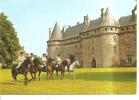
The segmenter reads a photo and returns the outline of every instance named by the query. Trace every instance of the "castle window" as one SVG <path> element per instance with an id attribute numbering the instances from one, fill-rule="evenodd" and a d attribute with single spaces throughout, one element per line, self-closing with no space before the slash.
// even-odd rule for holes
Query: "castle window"
<path id="1" fill-rule="evenodd" d="M 121 28 L 122 32 L 124 29 L 125 28 Z"/>
<path id="2" fill-rule="evenodd" d="M 132 61 L 131 55 L 127 55 L 127 59 L 128 63 L 131 63 Z"/>
<path id="3" fill-rule="evenodd" d="M 94 47 L 92 47 L 92 54 L 94 54 Z"/>
<path id="4" fill-rule="evenodd" d="M 128 30 L 128 27 L 126 27 L 126 30 Z"/>
<path id="5" fill-rule="evenodd" d="M 113 30 L 113 28 L 110 29 Z"/>
<path id="6" fill-rule="evenodd" d="M 114 43 L 115 42 L 117 41 L 117 37 L 115 33 L 113 36 Z"/>
<path id="7" fill-rule="evenodd" d="M 126 50 L 127 55 L 129 55 L 131 53 L 131 49 L 129 45 Z"/>
<path id="8" fill-rule="evenodd" d="M 77 51 L 75 54 L 77 58 Z"/>
<path id="9" fill-rule="evenodd" d="M 115 44 L 114 47 L 114 53 L 117 53 L 117 48 Z"/>
<path id="10" fill-rule="evenodd" d="M 135 26 L 133 26 L 133 29 L 135 29 Z"/>
<path id="11" fill-rule="evenodd" d="M 117 31 L 117 28 L 115 28 L 115 31 Z"/>
<path id="12" fill-rule="evenodd" d="M 107 31 L 107 28 L 105 28 L 105 31 Z"/>
<path id="13" fill-rule="evenodd" d="M 75 45 L 75 49 L 77 49 L 77 45 Z"/>

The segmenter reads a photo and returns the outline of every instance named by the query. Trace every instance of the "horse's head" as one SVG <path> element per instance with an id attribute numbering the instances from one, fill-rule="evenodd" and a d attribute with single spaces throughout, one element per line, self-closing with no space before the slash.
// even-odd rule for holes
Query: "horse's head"
<path id="1" fill-rule="evenodd" d="M 43 65 L 42 59 L 40 58 L 35 58 L 33 62 L 35 66 L 36 65 L 39 64 L 39 65 Z"/>
<path id="2" fill-rule="evenodd" d="M 78 60 L 77 60 L 76 61 L 75 60 L 73 64 L 75 64 L 73 65 L 79 67 L 80 65 Z"/>
<path id="3" fill-rule="evenodd" d="M 61 62 L 66 66 L 68 66 L 68 62 L 69 61 L 65 60 Z"/>
<path id="4" fill-rule="evenodd" d="M 35 65 L 34 64 L 33 61 L 31 57 L 28 57 L 26 60 L 27 64 L 31 66 Z"/>

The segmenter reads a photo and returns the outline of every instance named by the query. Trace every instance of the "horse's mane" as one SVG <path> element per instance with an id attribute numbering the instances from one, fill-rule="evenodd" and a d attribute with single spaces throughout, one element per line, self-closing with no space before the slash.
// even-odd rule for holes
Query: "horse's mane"
<path id="1" fill-rule="evenodd" d="M 22 64 L 21 67 L 26 67 L 24 66 L 28 67 L 25 65 L 27 65 L 30 58 L 31 57 L 27 57 Z"/>
<path id="2" fill-rule="evenodd" d="M 34 64 L 38 64 L 40 62 L 40 58 L 35 58 L 33 61 Z"/>
<path id="3" fill-rule="evenodd" d="M 67 65 L 68 64 L 67 60 L 63 60 L 62 63 L 62 64 Z"/>

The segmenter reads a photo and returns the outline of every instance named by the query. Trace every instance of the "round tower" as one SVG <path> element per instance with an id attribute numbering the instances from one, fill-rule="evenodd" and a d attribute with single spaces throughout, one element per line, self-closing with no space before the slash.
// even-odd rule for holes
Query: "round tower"
<path id="1" fill-rule="evenodd" d="M 59 54 L 61 54 L 61 50 L 62 38 L 62 33 L 57 22 L 56 23 L 52 32 L 52 34 L 50 30 L 49 31 L 49 40 L 47 41 L 48 49 L 47 48 L 48 56 L 51 57 L 55 57 Z"/>
<path id="2" fill-rule="evenodd" d="M 102 58 L 101 62 L 102 60 L 101 64 L 102 66 L 100 67 L 110 67 L 115 66 L 119 64 L 119 51 L 118 47 L 119 49 L 118 41 L 119 37 L 118 36 L 118 30 L 119 26 L 118 22 L 116 22 L 112 15 L 110 13 L 109 8 L 107 8 L 105 14 L 102 16 L 106 18 L 101 20 L 103 20 L 101 26 L 100 33 L 101 49 L 101 58 Z"/>

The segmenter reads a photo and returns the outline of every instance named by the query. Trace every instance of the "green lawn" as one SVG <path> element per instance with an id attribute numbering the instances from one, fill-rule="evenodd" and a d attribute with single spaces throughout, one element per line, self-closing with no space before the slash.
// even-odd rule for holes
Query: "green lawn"
<path id="1" fill-rule="evenodd" d="M 130 67 L 132 68 L 99 68 L 93 69 L 89 68 L 83 69 L 76 69 L 76 80 L 73 80 L 73 76 L 66 73 L 65 77 L 63 80 L 57 79 L 55 75 L 54 74 L 54 79 L 48 80 L 46 79 L 47 75 L 46 73 L 42 73 L 40 82 L 38 79 L 36 81 L 32 81 L 26 86 L 24 86 L 23 82 L 23 78 L 25 78 L 21 75 L 18 76 L 18 81 L 17 83 L 12 79 L 11 74 L 11 70 L 0 70 L 0 94 L 135 94 L 136 92 L 136 68 L 134 67 Z M 30 78 L 30 75 L 27 76 Z"/>

